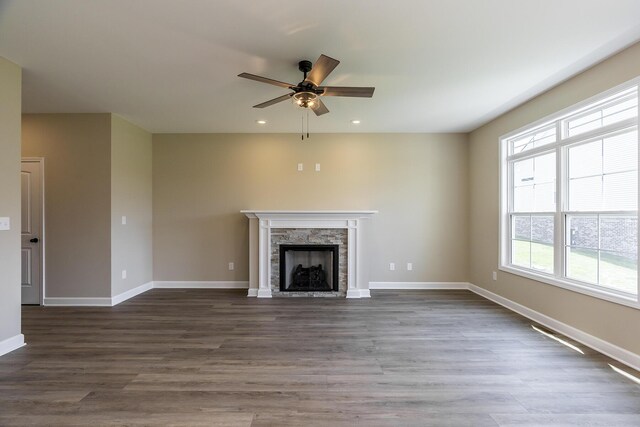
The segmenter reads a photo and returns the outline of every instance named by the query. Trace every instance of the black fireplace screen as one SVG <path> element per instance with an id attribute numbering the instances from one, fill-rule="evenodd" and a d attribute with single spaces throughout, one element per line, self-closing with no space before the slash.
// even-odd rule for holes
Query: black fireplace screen
<path id="1" fill-rule="evenodd" d="M 339 287 L 338 278 L 338 253 L 339 245 L 314 245 L 280 245 L 280 291 L 285 292 L 325 292 L 338 291 Z"/>

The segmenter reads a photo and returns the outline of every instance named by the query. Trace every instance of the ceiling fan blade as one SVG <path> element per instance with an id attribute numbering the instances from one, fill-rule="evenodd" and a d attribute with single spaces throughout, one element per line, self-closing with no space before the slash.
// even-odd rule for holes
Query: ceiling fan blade
<path id="1" fill-rule="evenodd" d="M 285 88 L 291 87 L 296 85 L 288 83 L 275 80 L 260 76 L 247 73 L 242 73 L 237 76 L 244 78 L 256 81 L 273 85 Z"/>
<path id="2" fill-rule="evenodd" d="M 305 79 L 305 82 L 309 82 L 315 85 L 315 86 L 319 86 L 325 79 L 336 67 L 341 61 L 334 59 L 322 54 L 313 66 L 312 69 Z"/>
<path id="3" fill-rule="evenodd" d="M 354 97 L 372 97 L 375 89 L 375 87 L 339 87 L 325 86 L 317 88 L 324 90 L 323 96 L 331 96 Z"/>
<path id="4" fill-rule="evenodd" d="M 262 103 L 253 106 L 253 108 L 264 108 L 284 101 L 289 99 L 293 95 L 291 94 L 287 94 L 281 96 Z"/>
<path id="5" fill-rule="evenodd" d="M 316 98 L 316 100 L 314 106 L 312 107 L 311 108 L 317 116 L 323 115 L 324 114 L 329 113 L 329 111 L 325 104 L 324 104 L 320 98 Z"/>

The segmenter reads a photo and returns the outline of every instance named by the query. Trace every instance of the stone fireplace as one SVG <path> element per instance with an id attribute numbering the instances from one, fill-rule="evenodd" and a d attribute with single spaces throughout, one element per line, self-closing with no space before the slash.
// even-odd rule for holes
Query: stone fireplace
<path id="1" fill-rule="evenodd" d="M 341 297 L 354 298 L 369 297 L 368 282 L 365 278 L 365 263 L 362 259 L 363 249 L 363 221 L 378 211 L 241 211 L 250 219 L 250 273 L 249 278 L 250 286 L 248 296 L 267 297 Z"/>

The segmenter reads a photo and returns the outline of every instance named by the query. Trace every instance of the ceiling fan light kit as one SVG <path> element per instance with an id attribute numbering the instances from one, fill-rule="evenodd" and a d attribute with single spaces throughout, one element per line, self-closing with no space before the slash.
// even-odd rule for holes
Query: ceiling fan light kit
<path id="1" fill-rule="evenodd" d="M 320 98 L 324 96 L 349 97 L 372 97 L 375 89 L 374 87 L 346 87 L 320 86 L 329 74 L 336 68 L 340 61 L 322 54 L 314 64 L 307 60 L 298 62 L 298 68 L 304 75 L 303 80 L 296 85 L 248 73 L 242 73 L 238 75 L 240 77 L 288 89 L 292 92 L 254 106 L 254 108 L 265 108 L 292 98 L 294 105 L 311 110 L 318 116 L 328 113 L 329 111 Z"/>

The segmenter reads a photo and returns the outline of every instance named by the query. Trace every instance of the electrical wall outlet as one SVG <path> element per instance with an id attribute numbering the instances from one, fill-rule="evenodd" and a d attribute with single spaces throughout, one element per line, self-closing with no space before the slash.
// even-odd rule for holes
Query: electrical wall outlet
<path id="1" fill-rule="evenodd" d="M 303 163 L 298 163 L 297 166 L 297 171 L 299 171 L 299 172 L 303 171 L 304 167 Z"/>
<path id="2" fill-rule="evenodd" d="M 409 262 L 408 264 L 407 262 L 407 271 L 412 271 L 413 269 L 413 264 Z"/>
<path id="3" fill-rule="evenodd" d="M 315 166 L 315 170 L 316 172 L 320 172 L 321 168 L 321 167 L 320 163 L 316 163 Z"/>
<path id="4" fill-rule="evenodd" d="M 0 230 L 5 231 L 11 230 L 10 229 L 10 217 L 0 217 Z"/>
<path id="5" fill-rule="evenodd" d="M 121 277 L 122 275 L 122 279 L 126 279 L 127 277 L 127 270 L 122 270 Z"/>
<path id="6" fill-rule="evenodd" d="M 395 271 L 395 263 L 389 263 L 389 270 L 391 271 Z"/>
<path id="7" fill-rule="evenodd" d="M 496 281 L 497 279 L 497 272 L 495 271 L 493 271 L 492 276 L 493 280 Z"/>
<path id="8" fill-rule="evenodd" d="M 234 270 L 235 268 L 234 262 L 229 262 L 228 265 L 228 269 L 230 270 Z"/>

